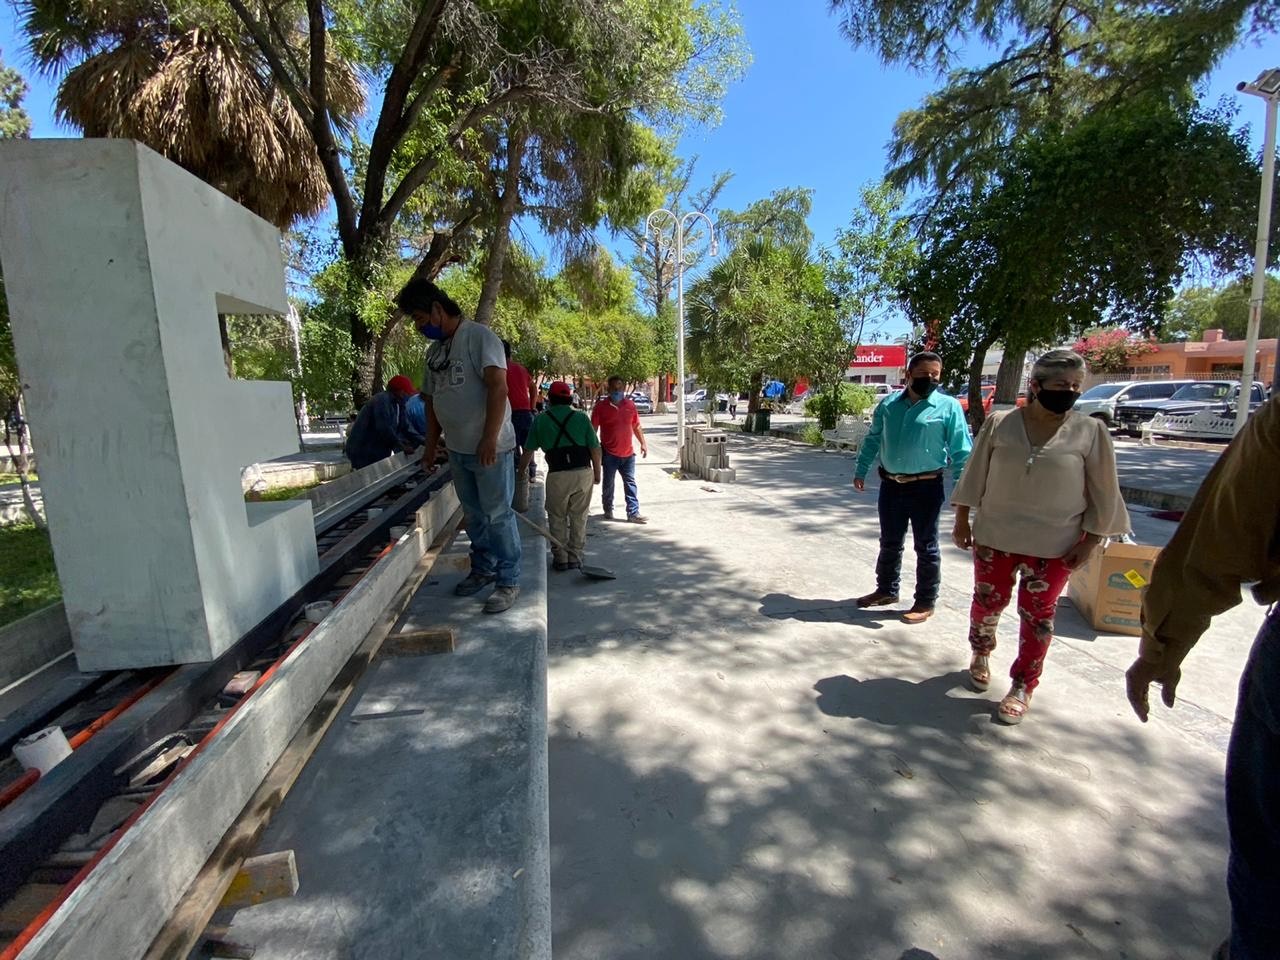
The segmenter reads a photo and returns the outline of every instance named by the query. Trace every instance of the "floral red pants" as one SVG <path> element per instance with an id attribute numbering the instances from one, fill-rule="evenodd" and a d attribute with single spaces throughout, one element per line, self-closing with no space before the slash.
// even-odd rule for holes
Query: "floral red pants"
<path id="1" fill-rule="evenodd" d="M 1021 623 L 1018 655 L 1009 673 L 1014 681 L 1024 684 L 1029 692 L 1037 686 L 1053 635 L 1056 604 L 1069 579 L 1071 569 L 1059 558 L 1048 559 L 1004 552 L 977 545 L 974 549 L 975 567 L 975 589 L 971 612 L 970 645 L 975 654 L 986 655 L 995 649 L 997 629 L 1002 613 L 1012 598 L 1015 578 L 1020 577 L 1018 592 L 1018 611 Z"/>

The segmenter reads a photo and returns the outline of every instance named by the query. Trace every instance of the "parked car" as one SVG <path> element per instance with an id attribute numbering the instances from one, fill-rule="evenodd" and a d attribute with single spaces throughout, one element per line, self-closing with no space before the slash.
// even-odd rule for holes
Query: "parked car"
<path id="1" fill-rule="evenodd" d="M 1139 436 L 1143 425 L 1160 413 L 1168 415 L 1184 416 L 1207 410 L 1227 414 L 1235 410 L 1240 388 L 1239 381 L 1219 380 L 1192 381 L 1182 386 L 1170 398 L 1132 402 L 1116 406 L 1115 419 L 1120 429 L 1132 436 Z M 1264 384 L 1253 382 L 1250 403 L 1254 410 L 1266 400 Z"/>
<path id="2" fill-rule="evenodd" d="M 631 394 L 630 398 L 640 414 L 647 414 L 652 413 L 654 408 L 650 397 L 643 393 L 636 392 Z"/>
<path id="3" fill-rule="evenodd" d="M 707 397 L 707 390 L 703 388 L 684 395 L 684 406 L 686 414 L 693 412 L 700 412 L 704 411 Z"/>
<path id="4" fill-rule="evenodd" d="M 983 385 L 980 389 L 984 414 L 989 415 L 992 410 L 996 389 L 996 385 Z M 969 390 L 967 386 L 958 390 L 955 396 L 963 410 L 967 413 L 969 408 Z"/>
<path id="5" fill-rule="evenodd" d="M 1084 392 L 1074 408 L 1076 412 L 1102 420 L 1110 428 L 1116 428 L 1116 410 L 1118 406 L 1131 404 L 1139 401 L 1168 399 L 1181 387 L 1195 381 L 1183 379 L 1156 381 L 1126 381 L 1097 384 Z"/>

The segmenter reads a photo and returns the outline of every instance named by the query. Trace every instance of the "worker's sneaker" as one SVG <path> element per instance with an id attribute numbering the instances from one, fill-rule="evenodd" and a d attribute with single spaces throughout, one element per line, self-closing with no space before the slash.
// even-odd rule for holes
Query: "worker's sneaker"
<path id="1" fill-rule="evenodd" d="M 628 515 L 627 522 L 635 524 L 648 524 L 648 519 L 639 514 Z"/>
<path id="2" fill-rule="evenodd" d="M 519 596 L 520 588 L 514 585 L 508 586 L 498 586 L 485 602 L 483 612 L 487 614 L 494 614 L 503 612 L 510 608 Z"/>
<path id="3" fill-rule="evenodd" d="M 613 521 L 615 518 L 612 510 L 604 510 L 602 515 L 604 520 L 609 521 Z"/>
<path id="4" fill-rule="evenodd" d="M 476 594 L 486 586 L 496 580 L 496 576 L 492 574 L 480 574 L 472 572 L 456 586 L 453 593 L 458 596 L 470 596 Z"/>

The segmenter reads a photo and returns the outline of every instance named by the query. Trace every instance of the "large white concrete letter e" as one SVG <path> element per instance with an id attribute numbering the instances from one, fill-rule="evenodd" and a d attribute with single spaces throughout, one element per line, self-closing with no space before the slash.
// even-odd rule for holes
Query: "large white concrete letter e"
<path id="1" fill-rule="evenodd" d="M 287 307 L 278 231 L 211 187 L 141 145 L 121 140 L 11 141 L 0 146 L 0 255 L 54 549 L 79 666 L 90 671 L 213 659 L 315 574 L 318 562 L 310 504 L 244 504 L 239 479 L 242 466 L 298 450 L 288 384 L 231 381 L 222 363 L 217 320 L 218 312 L 282 313 Z"/>

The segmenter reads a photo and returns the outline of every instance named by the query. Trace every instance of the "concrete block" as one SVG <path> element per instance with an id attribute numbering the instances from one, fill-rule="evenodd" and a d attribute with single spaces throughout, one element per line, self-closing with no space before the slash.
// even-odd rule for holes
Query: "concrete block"
<path id="1" fill-rule="evenodd" d="M 713 482 L 720 483 L 729 483 L 736 482 L 736 470 L 731 468 L 715 468 L 710 471 L 709 479 Z"/>
<path id="2" fill-rule="evenodd" d="M 87 671 L 206 661 L 216 657 L 316 573 L 317 561 L 310 503 L 244 503 L 240 480 L 242 467 L 299 450 L 290 387 L 280 383 L 232 381 L 223 367 L 217 320 L 219 313 L 283 313 L 287 306 L 278 230 L 185 171 L 138 144 L 122 140 L 37 140 L 0 143 L 0 249 L 18 359 L 23 375 L 52 540 L 78 664 Z"/>

